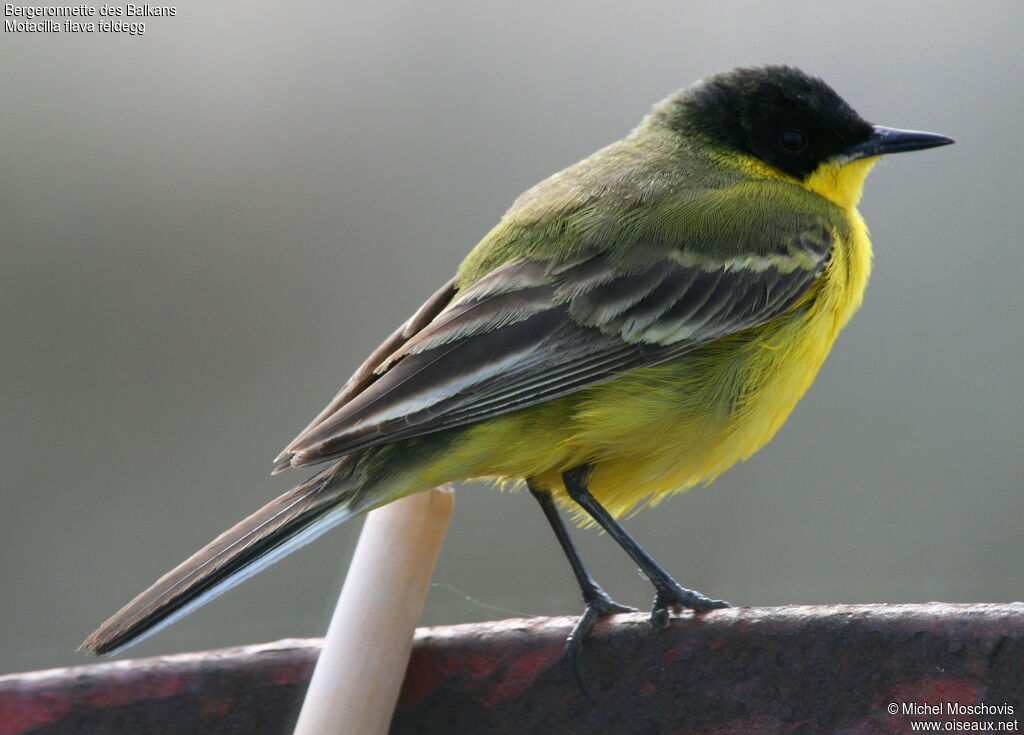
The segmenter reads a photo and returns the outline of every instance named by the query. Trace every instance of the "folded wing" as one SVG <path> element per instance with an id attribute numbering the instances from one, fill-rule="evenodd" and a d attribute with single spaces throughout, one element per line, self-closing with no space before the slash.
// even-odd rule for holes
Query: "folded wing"
<path id="1" fill-rule="evenodd" d="M 834 234 L 821 224 L 793 233 L 770 254 L 717 256 L 655 245 L 635 244 L 626 255 L 595 251 L 559 263 L 518 260 L 506 263 L 457 293 L 453 283 L 446 284 L 419 312 L 376 351 L 326 409 L 278 457 L 278 468 L 310 465 L 373 446 L 483 420 L 555 398 L 613 378 L 631 370 L 659 364 L 726 335 L 736 333 L 780 315 L 805 293 L 827 264 Z"/>

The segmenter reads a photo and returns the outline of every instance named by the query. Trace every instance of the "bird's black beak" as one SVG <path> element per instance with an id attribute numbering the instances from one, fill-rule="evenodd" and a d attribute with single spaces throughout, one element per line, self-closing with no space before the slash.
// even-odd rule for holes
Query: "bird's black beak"
<path id="1" fill-rule="evenodd" d="M 871 136 L 865 141 L 850 147 L 843 152 L 851 160 L 894 153 L 921 150 L 954 143 L 953 139 L 943 135 L 920 131 L 898 129 L 875 125 Z"/>

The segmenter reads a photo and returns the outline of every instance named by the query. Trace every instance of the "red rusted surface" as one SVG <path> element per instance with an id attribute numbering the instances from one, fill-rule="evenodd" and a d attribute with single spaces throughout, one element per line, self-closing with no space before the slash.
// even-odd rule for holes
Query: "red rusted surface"
<path id="1" fill-rule="evenodd" d="M 938 731 L 1019 731 L 1024 715 L 1024 604 L 931 605 L 802 607 L 722 610 L 675 618 L 666 631 L 653 630 L 642 615 L 623 615 L 597 627 L 577 661 L 578 679 L 561 653 L 572 618 L 517 620 L 419 630 L 393 726 L 392 733 L 670 733 L 674 735 L 763 735 L 819 733 L 878 735 L 913 732 L 913 723 L 938 722 Z M 0 677 L 0 735 L 95 733 L 290 733 L 320 641 L 288 640 L 271 644 Z"/>

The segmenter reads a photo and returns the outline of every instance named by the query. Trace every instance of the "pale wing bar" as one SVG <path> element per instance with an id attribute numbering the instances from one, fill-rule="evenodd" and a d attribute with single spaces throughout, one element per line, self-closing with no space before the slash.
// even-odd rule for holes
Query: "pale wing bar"
<path id="1" fill-rule="evenodd" d="M 818 242 L 813 255 L 793 261 L 716 264 L 710 260 L 690 264 L 660 248 L 637 246 L 627 258 L 612 259 L 601 252 L 555 268 L 527 260 L 507 264 L 464 291 L 430 323 L 383 362 L 387 371 L 327 418 L 303 434 L 290 446 L 292 466 L 312 464 L 379 444 L 475 422 L 567 394 L 638 368 L 655 365 L 683 354 L 707 342 L 763 322 L 782 313 L 802 295 L 826 265 L 831 243 Z"/>
<path id="2" fill-rule="evenodd" d="M 383 429 L 390 431 L 386 442 L 470 423 L 574 392 L 580 389 L 618 376 L 633 369 L 655 365 L 683 354 L 721 335 L 738 331 L 759 322 L 748 320 L 732 321 L 732 328 L 723 328 L 722 323 L 709 322 L 709 336 L 689 339 L 672 345 L 656 345 L 641 343 L 627 344 L 619 340 L 617 346 L 556 366 L 535 374 L 525 369 L 530 366 L 522 365 L 521 379 L 491 383 L 467 393 L 460 401 L 443 402 L 417 416 L 411 416 L 407 426 L 373 427 L 374 431 Z M 777 299 L 767 299 L 768 305 L 779 308 L 775 313 L 761 312 L 766 320 L 786 309 L 804 290 L 790 287 L 777 291 Z M 371 431 L 366 433 L 364 439 L 350 448 L 345 448 L 342 453 L 378 444 Z M 794 285 L 803 282 L 804 287 L 813 280 L 813 272 L 801 273 L 805 278 L 793 278 Z M 743 301 L 749 304 L 761 298 L 750 298 Z M 430 428 L 424 432 L 423 425 L 429 422 Z M 770 282 L 772 273 L 764 279 Z M 598 334 L 593 344 L 600 342 Z M 546 351 L 542 357 L 552 357 Z"/>

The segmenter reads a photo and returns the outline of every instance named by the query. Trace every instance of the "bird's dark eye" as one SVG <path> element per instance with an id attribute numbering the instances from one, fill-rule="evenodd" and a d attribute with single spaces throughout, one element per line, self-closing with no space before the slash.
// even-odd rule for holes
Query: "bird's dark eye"
<path id="1" fill-rule="evenodd" d="M 808 143 L 806 136 L 802 131 L 795 129 L 789 129 L 782 132 L 780 139 L 783 149 L 791 153 L 800 153 L 807 147 Z"/>

